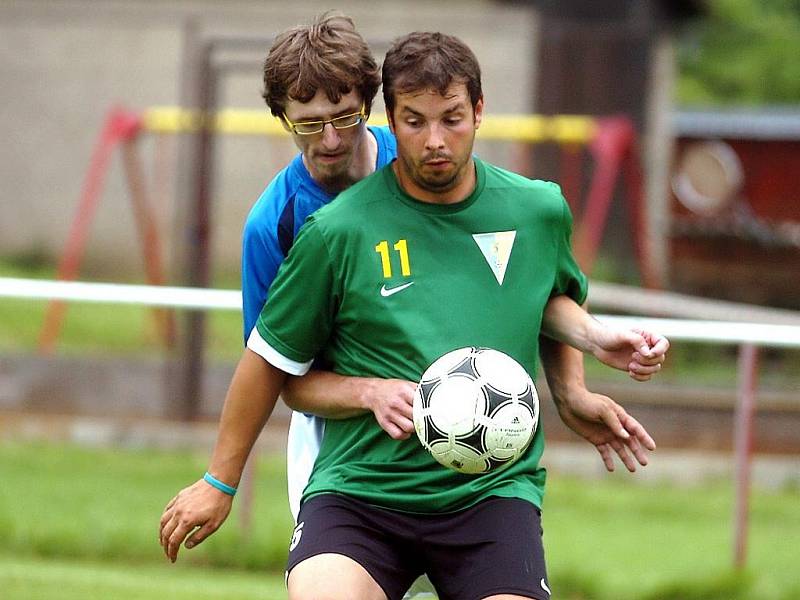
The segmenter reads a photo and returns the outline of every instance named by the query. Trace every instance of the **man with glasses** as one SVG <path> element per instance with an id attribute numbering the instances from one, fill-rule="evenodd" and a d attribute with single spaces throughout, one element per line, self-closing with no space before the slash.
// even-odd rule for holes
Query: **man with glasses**
<path id="1" fill-rule="evenodd" d="M 244 228 L 242 274 L 245 338 L 250 336 L 278 269 L 294 242 L 295 236 L 308 215 L 330 202 L 337 194 L 395 159 L 396 143 L 388 128 L 366 126 L 380 81 L 379 67 L 349 18 L 327 13 L 309 26 L 293 28 L 278 36 L 264 64 L 264 98 L 273 115 L 280 118 L 301 152 L 272 181 L 252 209 Z M 345 377 L 319 368 L 302 377 L 274 377 L 264 382 L 264 402 L 236 403 L 225 401 L 213 465 L 235 462 L 248 455 L 256 436 L 274 408 L 274 397 L 279 389 L 290 406 L 302 406 L 312 415 L 293 411 L 287 453 L 290 505 L 296 518 L 299 501 L 318 452 L 324 420 L 317 417 L 342 419 L 372 411 L 377 424 L 392 438 L 400 441 L 412 435 L 411 405 L 416 383 L 404 380 L 369 377 Z M 655 448 L 652 440 L 642 426 L 609 398 L 589 392 L 583 383 L 582 355 L 578 351 L 542 338 L 543 358 L 549 383 L 564 423 L 596 446 L 609 470 L 613 470 L 613 455 L 615 451 L 629 470 L 647 462 L 646 450 Z M 168 557 L 174 561 L 183 540 L 190 549 L 218 529 L 230 510 L 235 481 L 217 479 L 213 471 L 178 494 L 167 506 L 161 521 L 161 542 Z M 650 365 L 632 364 L 631 376 L 647 380 L 655 369 Z"/>
<path id="2" fill-rule="evenodd" d="M 266 300 L 269 287 L 306 217 L 335 198 L 337 194 L 393 160 L 396 155 L 395 139 L 386 127 L 367 127 L 366 122 L 380 83 L 379 68 L 366 43 L 356 31 L 351 19 L 334 13 L 322 15 L 314 24 L 289 29 L 277 37 L 264 64 L 264 99 L 272 114 L 279 118 L 301 152 L 271 182 L 252 208 L 244 228 L 242 257 L 243 333 L 246 341 Z M 413 385 L 407 382 L 357 381 L 317 369 L 310 377 L 292 380 L 283 391 L 284 395 L 303 394 L 326 399 L 331 396 L 346 399 L 368 397 L 374 401 L 376 417 L 399 435 L 400 429 L 394 425 L 400 417 L 385 398 L 398 405 L 413 396 Z M 290 508 L 296 518 L 300 498 L 314 461 L 322 434 L 322 421 L 311 415 L 293 411 L 289 432 L 287 455 L 287 471 Z"/>

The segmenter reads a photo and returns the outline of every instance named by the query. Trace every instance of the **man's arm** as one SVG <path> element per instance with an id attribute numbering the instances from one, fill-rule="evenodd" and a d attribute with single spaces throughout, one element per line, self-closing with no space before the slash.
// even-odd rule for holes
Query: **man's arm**
<path id="1" fill-rule="evenodd" d="M 267 297 L 267 293 L 284 257 L 277 239 L 276 224 L 264 221 L 263 212 L 259 210 L 263 197 L 259 200 L 245 223 L 242 242 L 241 271 L 243 334 L 245 344 L 258 318 Z"/>
<path id="2" fill-rule="evenodd" d="M 394 439 L 407 439 L 414 430 L 412 413 L 413 397 L 416 387 L 415 383 L 397 379 L 387 379 L 343 376 L 332 372 L 313 370 L 301 377 L 289 377 L 283 390 L 282 397 L 285 403 L 294 410 L 334 419 L 342 419 L 360 415 L 369 412 L 373 413 L 378 424 Z"/>
<path id="3" fill-rule="evenodd" d="M 655 443 L 645 429 L 618 404 L 609 397 L 591 392 L 586 387 L 584 377 L 583 355 L 580 351 L 558 341 L 542 336 L 540 340 L 540 353 L 550 391 L 562 422 L 596 447 L 607 469 L 612 472 L 615 468 L 612 450 L 616 453 L 629 471 L 635 472 L 637 462 L 643 466 L 647 464 L 647 451 L 655 450 Z"/>
<path id="4" fill-rule="evenodd" d="M 551 298 L 545 308 L 542 323 L 542 334 L 565 343 L 584 352 L 593 354 L 598 360 L 611 367 L 628 372 L 633 379 L 640 381 L 647 381 L 660 370 L 669 346 L 668 339 L 658 334 L 643 330 L 631 330 L 614 328 L 604 325 L 595 319 L 570 298 L 564 295 L 559 295 Z"/>
<path id="5" fill-rule="evenodd" d="M 247 348 L 238 364 L 226 396 L 220 420 L 217 440 L 207 472 L 220 481 L 235 488 L 239 483 L 246 461 L 257 438 L 273 410 L 279 393 L 287 375 Z M 160 521 L 160 542 L 167 557 L 174 563 L 181 544 L 186 540 L 186 547 L 191 548 L 200 543 L 220 527 L 230 512 L 233 497 L 215 488 L 202 478 L 180 492 L 166 505 Z"/>

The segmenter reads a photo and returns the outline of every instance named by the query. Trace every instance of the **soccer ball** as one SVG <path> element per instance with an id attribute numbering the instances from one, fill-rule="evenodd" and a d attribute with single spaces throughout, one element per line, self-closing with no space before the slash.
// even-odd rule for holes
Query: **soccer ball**
<path id="1" fill-rule="evenodd" d="M 423 374 L 416 391 L 413 403 L 413 417 L 416 433 L 421 443 L 440 464 L 463 473 L 479 474 L 505 467 L 516 461 L 526 450 L 536 431 L 539 411 L 537 392 L 530 377 L 523 367 L 511 357 L 499 351 L 481 347 L 468 347 L 451 351 L 434 361 Z"/>

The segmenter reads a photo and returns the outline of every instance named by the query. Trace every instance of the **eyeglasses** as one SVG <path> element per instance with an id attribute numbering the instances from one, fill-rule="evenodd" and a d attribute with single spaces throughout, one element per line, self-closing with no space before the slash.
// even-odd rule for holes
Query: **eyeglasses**
<path id="1" fill-rule="evenodd" d="M 337 130 L 341 130 L 353 127 L 359 124 L 366 118 L 365 106 L 363 103 L 359 111 L 351 114 L 344 115 L 327 120 L 295 122 L 290 121 L 284 112 L 282 116 L 285 123 L 293 133 L 300 135 L 315 135 L 323 132 L 325 125 L 329 123 Z"/>

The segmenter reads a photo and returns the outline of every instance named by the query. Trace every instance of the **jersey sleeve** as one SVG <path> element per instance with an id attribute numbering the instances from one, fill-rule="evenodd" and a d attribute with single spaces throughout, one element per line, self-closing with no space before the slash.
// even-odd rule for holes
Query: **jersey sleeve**
<path id="1" fill-rule="evenodd" d="M 255 325 L 267 297 L 267 293 L 277 273 L 279 267 L 284 257 L 278 243 L 276 231 L 263 227 L 259 227 L 257 221 L 249 218 L 244 227 L 242 246 L 241 276 L 243 311 L 243 328 L 245 342 Z"/>
<path id="2" fill-rule="evenodd" d="M 588 293 L 588 279 L 580 269 L 574 257 L 571 241 L 572 236 L 573 220 L 570 209 L 559 188 L 554 184 L 560 199 L 562 215 L 562 225 L 560 229 L 558 243 L 558 261 L 555 281 L 551 296 L 566 295 L 572 298 L 577 304 L 583 304 L 586 300 Z"/>
<path id="3" fill-rule="evenodd" d="M 312 364 L 314 357 L 322 351 L 330 336 L 339 296 L 335 286 L 333 264 L 324 238 L 313 216 L 301 230 L 288 256 L 279 269 L 276 277 L 268 293 L 268 298 L 248 339 L 248 347 L 273 365 L 293 375 L 304 375 Z"/>

